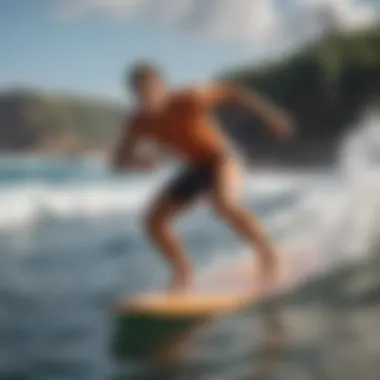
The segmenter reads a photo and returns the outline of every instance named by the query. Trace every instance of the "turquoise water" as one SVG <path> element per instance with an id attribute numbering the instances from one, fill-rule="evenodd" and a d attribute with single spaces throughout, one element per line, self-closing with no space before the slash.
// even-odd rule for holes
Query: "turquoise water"
<path id="1" fill-rule="evenodd" d="M 167 281 L 169 273 L 154 249 L 145 239 L 142 226 L 146 204 L 170 173 L 168 169 L 149 177 L 139 175 L 116 177 L 102 164 L 84 160 L 66 161 L 49 158 L 1 158 L 0 163 L 0 303 L 0 379 L 67 379 L 78 380 L 111 379 L 120 374 L 123 379 L 338 379 L 363 379 L 376 380 L 379 367 L 376 358 L 380 357 L 377 294 L 377 253 L 380 217 L 378 164 L 372 161 L 367 166 L 366 145 L 361 136 L 347 143 L 348 154 L 337 169 L 312 172 L 257 171 L 248 175 L 245 197 L 246 204 L 260 216 L 275 241 L 295 244 L 318 254 L 305 257 L 301 265 L 318 265 L 325 270 L 350 264 L 359 267 L 324 280 L 308 290 L 302 289 L 291 299 L 275 304 L 275 311 L 255 310 L 215 321 L 184 344 L 182 354 L 168 365 L 128 360 L 124 363 L 116 363 L 109 350 L 113 321 L 109 311 L 116 301 L 134 292 L 164 285 Z M 196 268 L 203 270 L 249 254 L 243 243 L 211 214 L 205 204 L 201 204 L 179 222 L 178 228 Z"/>
<path id="2" fill-rule="evenodd" d="M 162 183 L 165 173 L 149 178 L 139 176 L 116 178 L 100 165 L 87 162 L 61 162 L 35 158 L 26 160 L 5 159 L 0 165 L 0 199 L 4 211 L 0 225 L 0 304 L 0 379 L 14 377 L 44 379 L 101 379 L 111 375 L 118 367 L 109 355 L 109 343 L 112 320 L 109 311 L 115 301 L 135 291 L 166 283 L 168 272 L 154 250 L 145 240 L 141 226 L 145 202 Z M 180 224 L 180 228 L 195 264 L 201 268 L 217 256 L 228 255 L 236 249 L 238 241 L 201 206 Z M 261 193 L 262 200 L 256 203 L 263 214 L 273 212 L 275 207 L 271 197 Z M 277 204 L 289 204 L 295 196 L 287 192 L 272 195 Z M 271 187 L 273 179 L 268 179 L 267 187 Z"/>

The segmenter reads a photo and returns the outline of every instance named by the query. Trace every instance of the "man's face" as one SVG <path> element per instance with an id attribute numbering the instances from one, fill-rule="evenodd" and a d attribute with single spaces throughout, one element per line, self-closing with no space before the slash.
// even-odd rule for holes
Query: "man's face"
<path id="1" fill-rule="evenodd" d="M 148 105 L 155 105 L 159 103 L 163 98 L 165 94 L 165 86 L 163 81 L 159 74 L 154 73 L 150 73 L 140 78 L 134 85 L 134 91 L 140 103 Z"/>

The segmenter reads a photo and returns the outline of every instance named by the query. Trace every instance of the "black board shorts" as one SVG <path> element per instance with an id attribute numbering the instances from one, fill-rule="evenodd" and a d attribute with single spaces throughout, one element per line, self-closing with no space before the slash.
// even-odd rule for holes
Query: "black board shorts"
<path id="1" fill-rule="evenodd" d="M 194 200 L 199 196 L 209 191 L 213 188 L 216 178 L 217 165 L 215 161 L 207 163 L 191 166 L 185 168 L 179 171 L 179 172 L 168 184 L 164 190 L 165 194 L 172 200 L 179 203 L 188 203 Z"/>

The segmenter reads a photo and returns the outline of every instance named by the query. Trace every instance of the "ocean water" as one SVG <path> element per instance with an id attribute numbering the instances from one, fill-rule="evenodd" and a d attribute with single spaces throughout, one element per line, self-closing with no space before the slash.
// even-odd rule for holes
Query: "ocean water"
<path id="1" fill-rule="evenodd" d="M 380 122 L 377 116 L 365 115 L 355 131 L 342 142 L 337 165 L 329 170 L 313 171 L 258 170 L 248 174 L 245 196 L 245 203 L 261 217 L 276 242 L 296 245 L 319 254 L 305 258 L 305 265 L 316 265 L 336 271 L 307 288 L 299 290 L 274 311 L 254 310 L 214 322 L 188 343 L 180 360 L 171 367 L 143 362 L 116 363 L 110 354 L 113 320 L 110 311 L 114 302 L 134 292 L 164 285 L 168 280 L 169 273 L 156 251 L 145 239 L 143 227 L 144 212 L 150 199 L 174 169 L 166 168 L 151 176 L 137 175 L 115 176 L 104 164 L 83 160 L 56 160 L 50 157 L 3 157 L 0 161 L 0 338 L 0 379 L 72 380 L 121 379 L 333 379 L 375 379 L 380 367 L 376 358 L 380 358 L 380 312 L 374 298 L 362 305 L 359 301 L 380 288 L 379 242 L 380 218 Z M 201 203 L 179 221 L 178 229 L 194 263 L 200 271 L 249 254 L 243 243 L 210 213 L 205 204 Z"/>

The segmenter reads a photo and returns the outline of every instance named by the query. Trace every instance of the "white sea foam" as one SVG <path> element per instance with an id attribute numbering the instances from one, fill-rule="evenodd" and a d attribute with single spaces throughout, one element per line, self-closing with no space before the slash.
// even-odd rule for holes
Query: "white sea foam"
<path id="1" fill-rule="evenodd" d="M 0 229 L 5 229 L 24 226 L 46 217 L 61 218 L 75 217 L 77 216 L 93 218 L 116 213 L 138 213 L 164 181 L 162 177 L 155 176 L 154 178 L 134 181 L 106 181 L 90 182 L 80 181 L 62 185 L 47 183 L 42 180 L 36 181 L 26 181 L 21 184 L 7 184 L 0 187 L 0 207 L 2 211 L 0 218 Z M 258 175 L 248 185 L 249 196 L 269 196 L 286 190 L 296 180 L 287 178 L 278 178 L 274 175 L 263 175 L 261 179 Z"/>
<path id="2" fill-rule="evenodd" d="M 346 260 L 361 260 L 365 254 L 372 253 L 379 241 L 380 227 L 380 118 L 374 115 L 367 115 L 361 122 L 359 129 L 347 136 L 342 143 L 341 154 L 340 170 L 324 176 L 305 173 L 286 177 L 280 188 L 277 184 L 268 188 L 268 193 L 279 191 L 292 191 L 297 190 L 297 197 L 295 201 L 267 215 L 265 223 L 282 244 L 293 246 L 305 255 L 309 255 L 309 261 L 314 261 L 313 265 L 317 265 L 327 268 Z M 280 177 L 273 176 L 272 186 Z M 269 183 L 264 184 L 263 191 Z M 260 177 L 256 181 L 260 185 Z M 253 177 L 252 186 L 255 181 Z"/>
<path id="3" fill-rule="evenodd" d="M 258 201 L 288 194 L 293 194 L 296 198 L 292 203 L 277 209 L 267 215 L 266 223 L 271 230 L 278 233 L 287 240 L 310 246 L 318 245 L 319 251 L 327 253 L 334 252 L 333 260 L 338 254 L 348 253 L 353 257 L 369 248 L 379 231 L 380 209 L 380 143 L 379 120 L 376 116 L 370 115 L 361 122 L 360 129 L 350 135 L 342 142 L 340 170 L 332 174 L 297 172 L 290 173 L 260 172 L 253 173 L 247 180 L 247 199 Z M 147 201 L 168 175 L 168 170 L 150 178 L 143 177 L 123 180 L 111 178 L 98 169 L 94 171 L 97 175 L 96 179 L 85 180 L 79 176 L 77 180 L 72 179 L 67 183 L 57 183 L 47 181 L 42 177 L 20 183 L 7 182 L 0 186 L 0 229 L 13 229 L 31 225 L 45 218 L 70 218 L 79 216 L 94 219 L 119 213 L 124 214 L 140 213 Z M 44 160 L 34 161 L 34 171 L 36 166 L 46 164 Z M 19 160 L 18 165 L 23 163 Z"/>

